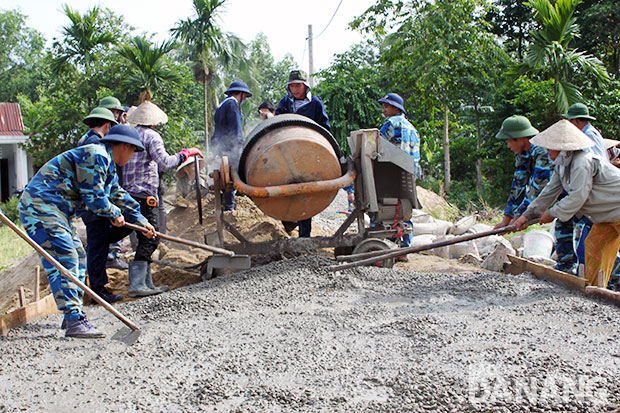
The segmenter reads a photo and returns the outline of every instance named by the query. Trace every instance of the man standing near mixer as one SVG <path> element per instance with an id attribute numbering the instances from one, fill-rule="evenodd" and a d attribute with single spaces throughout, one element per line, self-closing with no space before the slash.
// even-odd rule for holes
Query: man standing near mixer
<path id="1" fill-rule="evenodd" d="M 413 159 L 415 175 L 420 177 L 421 169 L 419 165 L 420 159 L 419 147 L 420 145 L 420 138 L 418 132 L 415 128 L 405 117 L 404 101 L 402 97 L 395 93 L 389 93 L 377 101 L 382 104 L 382 111 L 385 118 L 385 121 L 380 130 L 379 134 L 410 155 Z M 411 246 L 412 233 L 407 233 L 402 235 L 400 242 L 400 247 L 407 247 Z M 399 261 L 408 261 L 407 255 L 396 258 Z M 412 221 L 405 221 L 410 225 L 412 225 Z"/>
<path id="2" fill-rule="evenodd" d="M 311 95 L 310 87 L 306 73 L 300 70 L 294 70 L 290 72 L 287 87 L 287 94 L 281 99 L 275 112 L 276 115 L 292 113 L 308 117 L 324 128 L 330 130 L 329 120 L 322 100 L 318 97 Z M 310 237 L 311 233 L 312 218 L 297 222 L 283 222 L 285 228 L 287 232 L 292 231 L 295 227 L 299 226 L 299 237 Z"/>
<path id="3" fill-rule="evenodd" d="M 253 96 L 246 83 L 242 81 L 234 81 L 224 93 L 227 97 L 216 110 L 214 116 L 214 132 L 211 138 L 211 151 L 217 155 L 222 156 L 227 156 L 231 165 L 237 167 L 244 143 L 243 124 L 243 119 L 241 111 L 241 106 L 247 98 Z M 235 191 L 234 190 L 227 190 L 224 195 L 224 210 L 229 211 L 233 210 L 235 206 Z"/>

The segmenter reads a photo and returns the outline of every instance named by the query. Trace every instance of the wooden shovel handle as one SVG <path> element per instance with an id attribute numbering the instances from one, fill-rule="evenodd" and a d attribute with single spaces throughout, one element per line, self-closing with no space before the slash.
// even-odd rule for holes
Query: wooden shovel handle
<path id="1" fill-rule="evenodd" d="M 232 251 L 228 250 L 203 244 L 196 242 L 176 237 L 161 233 L 156 231 L 156 235 L 161 238 L 164 239 L 183 244 L 210 251 L 216 253 L 229 256 L 233 256 L 236 254 Z M 135 224 L 125 223 L 126 227 L 136 231 L 147 232 L 145 228 Z"/>
<path id="2" fill-rule="evenodd" d="M 61 272 L 61 274 L 82 289 L 98 303 L 111 313 L 131 329 L 135 331 L 140 329 L 139 327 L 128 319 L 107 302 L 104 300 L 76 277 L 53 257 L 35 242 L 24 232 L 19 228 L 0 211 L 0 219 L 16 233 L 57 269 Z"/>

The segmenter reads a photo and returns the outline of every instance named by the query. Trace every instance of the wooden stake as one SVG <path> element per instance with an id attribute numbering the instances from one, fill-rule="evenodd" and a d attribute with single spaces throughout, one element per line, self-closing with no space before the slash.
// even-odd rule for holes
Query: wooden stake
<path id="1" fill-rule="evenodd" d="M 602 288 L 606 288 L 606 285 L 604 285 L 605 275 L 603 270 L 599 270 L 598 275 L 598 287 Z"/>
<path id="2" fill-rule="evenodd" d="M 33 299 L 35 302 L 40 300 L 40 266 L 36 266 L 35 271 L 35 279 L 33 292 L 34 296 Z"/>
<path id="3" fill-rule="evenodd" d="M 19 302 L 19 306 L 20 308 L 25 306 L 26 304 L 25 294 L 24 287 L 20 285 L 18 294 Z"/>

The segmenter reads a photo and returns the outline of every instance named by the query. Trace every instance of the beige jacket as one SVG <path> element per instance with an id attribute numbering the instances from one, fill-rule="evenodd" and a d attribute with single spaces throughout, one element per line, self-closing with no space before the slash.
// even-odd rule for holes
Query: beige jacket
<path id="1" fill-rule="evenodd" d="M 548 211 L 551 216 L 565 222 L 575 215 L 581 216 L 586 215 L 595 223 L 620 221 L 620 170 L 592 153 L 584 151 L 573 151 L 558 157 L 554 163 L 555 167 L 551 180 L 539 195 L 530 205 L 524 214 L 527 218 L 533 218 L 541 215 L 565 189 L 568 195 L 559 201 Z"/>

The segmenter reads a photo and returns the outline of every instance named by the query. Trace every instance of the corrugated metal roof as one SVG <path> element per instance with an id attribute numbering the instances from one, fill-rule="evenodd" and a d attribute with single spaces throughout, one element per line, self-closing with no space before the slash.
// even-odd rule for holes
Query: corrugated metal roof
<path id="1" fill-rule="evenodd" d="M 0 103 L 0 135 L 5 136 L 22 136 L 24 128 L 20 108 L 18 103 L 8 103 Z"/>

